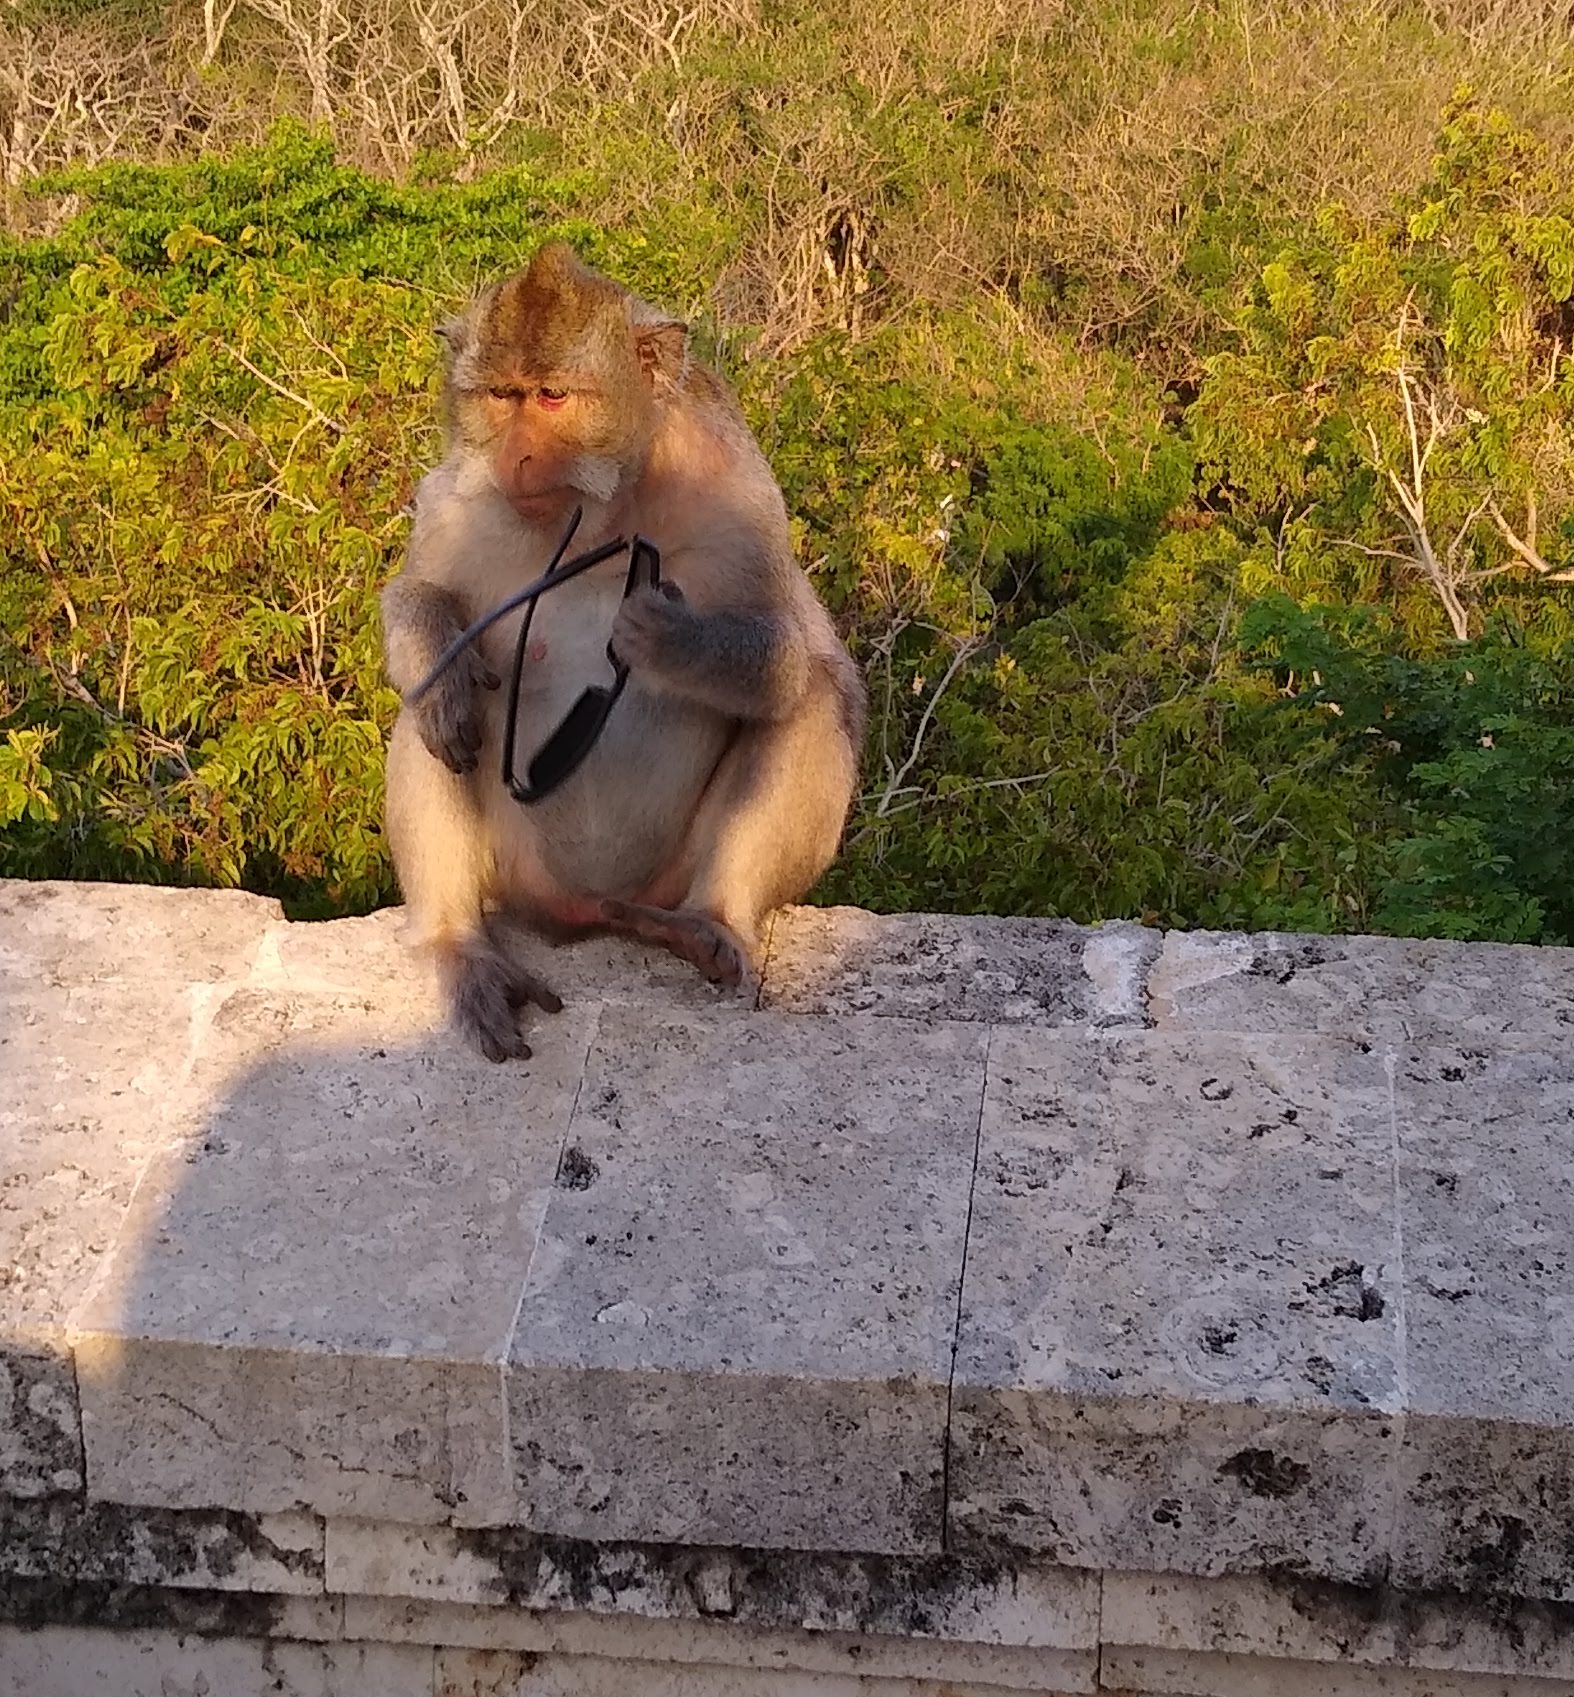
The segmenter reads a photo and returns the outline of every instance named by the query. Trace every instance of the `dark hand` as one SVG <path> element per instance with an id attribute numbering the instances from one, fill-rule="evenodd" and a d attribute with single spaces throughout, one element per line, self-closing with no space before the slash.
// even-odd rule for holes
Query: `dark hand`
<path id="1" fill-rule="evenodd" d="M 654 588 L 641 584 L 623 600 L 613 627 L 611 645 L 618 658 L 633 671 L 658 672 L 675 668 L 687 654 L 694 617 L 676 585 L 666 581 Z"/>
<path id="2" fill-rule="evenodd" d="M 479 690 L 497 690 L 501 681 L 473 647 L 461 653 L 412 708 L 418 733 L 428 751 L 454 773 L 468 773 L 476 768 L 483 735 Z"/>

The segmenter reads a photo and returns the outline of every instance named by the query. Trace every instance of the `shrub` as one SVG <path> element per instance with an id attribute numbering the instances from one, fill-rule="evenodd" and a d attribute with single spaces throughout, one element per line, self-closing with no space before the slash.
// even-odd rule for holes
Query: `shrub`
<path id="1" fill-rule="evenodd" d="M 553 233 L 646 292 L 690 313 L 733 378 L 785 488 L 803 559 L 867 670 L 874 702 L 863 799 L 822 896 L 876 906 L 1139 917 L 1160 922 L 1532 938 L 1570 936 L 1570 654 L 1568 425 L 1568 187 L 1529 136 L 1463 106 L 1450 114 L 1429 184 L 1380 217 L 1330 209 L 1261 272 L 1193 407 L 1160 384 L 1167 357 L 1121 353 L 1057 330 L 1048 282 L 904 302 L 861 322 L 762 337 L 706 292 L 735 234 L 705 195 L 638 226 L 596 221 L 606 185 L 528 165 L 455 179 L 434 167 L 402 187 L 342 165 L 326 138 L 286 124 L 264 146 L 167 166 L 113 165 L 37 185 L 62 206 L 57 232 L 0 246 L 0 873 L 233 883 L 283 896 L 297 913 L 361 911 L 393 893 L 378 831 L 383 739 L 395 702 L 381 680 L 374 593 L 399 566 L 411 484 L 436 454 L 434 318 Z M 1430 537 L 1462 537 L 1468 641 L 1455 645 L 1393 478 L 1430 399 L 1446 422 L 1421 470 Z M 1209 312 L 1242 285 L 1232 269 L 1270 223 L 1245 205 L 1206 271 Z M 892 182 L 890 210 L 921 192 L 919 156 Z"/>

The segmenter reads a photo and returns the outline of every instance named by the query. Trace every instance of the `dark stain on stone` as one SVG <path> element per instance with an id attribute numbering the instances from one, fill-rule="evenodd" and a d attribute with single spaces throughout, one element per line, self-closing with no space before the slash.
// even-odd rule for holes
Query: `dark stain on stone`
<path id="1" fill-rule="evenodd" d="M 1238 1329 L 1230 1326 L 1210 1325 L 1204 1328 L 1202 1334 L 1202 1342 L 1205 1349 L 1213 1355 L 1223 1356 L 1238 1339 Z"/>
<path id="2" fill-rule="evenodd" d="M 26 1500 L 0 1498 L 0 1548 L 28 1556 L 26 1565 L 57 1575 L 61 1583 L 111 1583 L 199 1577 L 231 1578 L 246 1556 L 276 1563 L 292 1574 L 321 1583 L 322 1561 L 316 1549 L 280 1547 L 262 1532 L 254 1516 L 231 1510 L 179 1510 L 83 1502 L 79 1497 L 56 1497 Z"/>
<path id="3" fill-rule="evenodd" d="M 0 1622 L 30 1629 L 54 1625 L 136 1630 L 163 1630 L 215 1637 L 268 1637 L 276 1631 L 285 1599 L 250 1593 L 87 1582 L 53 1578 L 0 1577 Z"/>
<path id="4" fill-rule="evenodd" d="M 1281 1569 L 1269 1569 L 1265 1575 L 1266 1581 L 1286 1599 L 1296 1614 L 1331 1633 L 1345 1655 L 1388 1619 L 1395 1593 L 1378 1578 L 1369 1584 L 1325 1580 Z"/>
<path id="5" fill-rule="evenodd" d="M 1334 1364 L 1321 1354 L 1313 1354 L 1305 1361 L 1305 1374 L 1308 1380 L 1319 1393 L 1325 1394 L 1330 1390 L 1334 1375 Z"/>
<path id="6" fill-rule="evenodd" d="M 1437 1642 L 1440 1629 L 1446 1641 L 1456 1643 L 1479 1630 L 1509 1643 L 1527 1669 L 1574 1637 L 1574 1603 L 1527 1598 L 1447 1587 L 1407 1588 L 1390 1586 L 1383 1571 L 1364 1582 L 1338 1582 L 1312 1577 L 1280 1567 L 1266 1570 L 1264 1577 L 1297 1614 L 1328 1635 L 1346 1656 L 1379 1634 L 1391 1631 L 1401 1648 L 1419 1641 Z"/>
<path id="7" fill-rule="evenodd" d="M 588 1190 L 600 1176 L 600 1165 L 576 1144 L 565 1148 L 556 1173 L 556 1183 L 559 1188 L 578 1191 Z"/>
<path id="8" fill-rule="evenodd" d="M 1509 1579 L 1517 1568 L 1527 1537 L 1526 1524 L 1515 1515 L 1487 1517 L 1492 1526 L 1492 1536 L 1480 1538 L 1465 1549 L 1464 1558 L 1473 1578 L 1483 1585 L 1500 1584 Z"/>
<path id="9" fill-rule="evenodd" d="M 1332 1314 L 1365 1322 L 1381 1318 L 1386 1311 L 1386 1302 L 1374 1283 L 1368 1280 L 1363 1263 L 1352 1261 L 1338 1264 L 1320 1279 L 1309 1281 L 1304 1287 L 1309 1294 L 1328 1296 Z"/>
<path id="10" fill-rule="evenodd" d="M 69 1355 L 48 1348 L 0 1349 L 0 1380 L 8 1381 L 3 1402 L 11 1438 L 13 1478 L 20 1478 L 25 1469 L 31 1489 L 41 1495 L 83 1490 L 85 1478 L 74 1371 Z M 72 1476 L 69 1485 L 58 1482 L 66 1475 Z"/>
<path id="11" fill-rule="evenodd" d="M 1290 983 L 1300 971 L 1321 966 L 1330 958 L 1326 950 L 1315 942 L 1298 943 L 1284 950 L 1266 950 L 1255 959 L 1248 971 L 1253 976 L 1270 977 L 1281 986 Z"/>
<path id="12" fill-rule="evenodd" d="M 1199 1088 L 1203 1099 L 1210 1102 L 1219 1102 L 1227 1100 L 1233 1095 L 1233 1086 L 1224 1083 L 1216 1077 L 1211 1077 L 1202 1081 Z"/>
<path id="13" fill-rule="evenodd" d="M 1276 1456 L 1272 1451 L 1256 1448 L 1246 1448 L 1231 1457 L 1218 1468 L 1218 1476 L 1233 1478 L 1255 1497 L 1282 1500 L 1296 1494 L 1310 1479 L 1310 1468 L 1288 1457 Z"/>
<path id="14" fill-rule="evenodd" d="M 655 1597 L 678 1617 L 694 1612 L 696 1598 L 725 1586 L 731 1599 L 730 1618 L 762 1629 L 800 1628 L 805 1620 L 838 1617 L 853 1631 L 900 1635 L 940 1632 L 960 1600 L 1009 1583 L 1016 1570 L 998 1559 L 956 1555 L 910 1558 L 661 1544 L 596 1543 L 531 1534 L 517 1528 L 453 1529 L 460 1548 L 494 1568 L 493 1593 L 510 1606 L 527 1608 L 602 1607 L 633 1590 Z"/>

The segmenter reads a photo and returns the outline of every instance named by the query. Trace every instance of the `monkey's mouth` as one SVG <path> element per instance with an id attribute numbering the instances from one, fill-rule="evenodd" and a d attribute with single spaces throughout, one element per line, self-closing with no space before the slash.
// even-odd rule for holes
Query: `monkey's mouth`
<path id="1" fill-rule="evenodd" d="M 552 517 L 563 511 L 577 493 L 570 487 L 565 487 L 529 493 L 514 491 L 505 491 L 505 498 L 513 510 L 523 519 L 533 522 Z"/>

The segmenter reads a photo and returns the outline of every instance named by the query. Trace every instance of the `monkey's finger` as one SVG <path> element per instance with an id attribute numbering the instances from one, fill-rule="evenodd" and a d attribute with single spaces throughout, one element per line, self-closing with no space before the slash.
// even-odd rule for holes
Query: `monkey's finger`
<path id="1" fill-rule="evenodd" d="M 480 686 L 488 690 L 495 690 L 499 688 L 502 682 L 500 675 L 488 667 L 483 666 L 478 679 Z"/>

